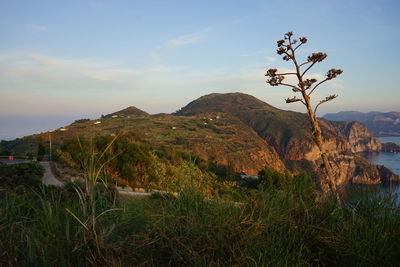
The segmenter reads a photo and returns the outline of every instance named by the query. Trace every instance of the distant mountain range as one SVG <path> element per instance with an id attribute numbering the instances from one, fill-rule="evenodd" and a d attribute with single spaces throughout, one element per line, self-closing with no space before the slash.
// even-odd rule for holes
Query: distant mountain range
<path id="1" fill-rule="evenodd" d="M 248 173 L 256 173 L 262 168 L 267 165 L 283 172 L 297 173 L 306 170 L 315 176 L 322 175 L 320 153 L 313 140 L 310 129 L 310 124 L 306 114 L 278 109 L 250 95 L 239 93 L 230 93 L 226 94 L 211 94 L 198 98 L 173 114 L 159 114 L 151 115 L 134 107 L 129 108 L 106 115 L 97 120 L 78 120 L 51 133 L 54 148 L 67 139 L 79 137 L 89 137 L 95 135 L 114 135 L 119 131 L 135 133 L 138 137 L 156 147 L 169 147 L 193 152 L 205 160 L 211 160 L 223 165 L 231 165 L 237 171 L 244 171 Z M 332 122 L 320 118 L 320 122 L 326 142 L 325 150 L 330 152 L 339 185 L 349 182 L 358 183 L 378 183 L 399 178 L 395 176 L 387 169 L 370 164 L 367 160 L 354 153 L 366 151 L 380 151 L 383 145 L 360 123 Z M 0 148 L 7 149 L 18 153 L 35 152 L 40 138 L 46 143 L 49 138 L 49 133 L 41 133 L 10 141 L 0 143 Z"/>
<path id="2" fill-rule="evenodd" d="M 378 136 L 393 135 L 400 135 L 400 112 L 385 112 L 387 113 L 379 112 L 374 112 L 364 113 L 356 111 L 344 111 L 336 113 L 330 113 L 323 116 L 323 118 L 333 121 L 357 121 L 362 123 L 373 133 Z"/>

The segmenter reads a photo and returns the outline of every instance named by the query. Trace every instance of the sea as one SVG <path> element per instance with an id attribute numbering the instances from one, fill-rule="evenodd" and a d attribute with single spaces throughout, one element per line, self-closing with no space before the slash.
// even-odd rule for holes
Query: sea
<path id="1" fill-rule="evenodd" d="M 371 162 L 376 165 L 383 165 L 397 174 L 400 175 L 400 152 L 396 153 L 382 152 L 377 153 L 368 153 L 363 155 Z M 391 192 L 397 195 L 397 201 L 400 205 L 400 184 L 393 184 L 388 186 L 383 185 L 378 188 L 383 193 Z M 400 136 L 388 136 L 384 137 L 377 137 L 382 143 L 391 142 L 400 145 Z"/>
<path id="2" fill-rule="evenodd" d="M 378 152 L 380 153 L 371 153 L 365 154 L 366 158 L 372 163 L 376 165 L 383 165 L 391 170 L 395 173 L 399 175 L 400 175 L 400 153 Z M 389 136 L 387 137 L 378 137 L 378 138 L 382 143 L 391 142 L 400 145 L 400 136 Z"/>

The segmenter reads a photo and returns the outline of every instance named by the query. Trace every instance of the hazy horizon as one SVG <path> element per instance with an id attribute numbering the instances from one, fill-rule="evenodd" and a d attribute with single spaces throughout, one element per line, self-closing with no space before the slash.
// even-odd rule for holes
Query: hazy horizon
<path id="1" fill-rule="evenodd" d="M 46 115 L 34 116 L 24 115 L 4 116 L 0 115 L 0 125 L 2 126 L 0 129 L 0 140 L 11 140 L 29 135 L 57 129 L 70 124 L 79 119 L 84 119 L 88 118 L 93 120 L 99 118 L 103 115 L 107 115 L 125 108 L 127 107 L 122 107 L 116 110 L 111 110 L 108 112 L 104 112 L 100 114 L 90 113 L 70 115 Z M 146 111 L 148 110 L 140 109 L 152 115 L 159 113 L 171 113 L 179 110 L 179 108 L 170 112 L 159 112 L 153 113 Z M 360 111 L 364 113 L 373 112 L 379 112 L 375 110 L 368 111 Z M 389 111 L 378 111 L 381 112 L 394 112 L 394 109 Z M 337 112 L 353 111 L 355 110 L 345 110 Z M 318 116 L 322 117 L 326 114 L 321 114 Z"/>

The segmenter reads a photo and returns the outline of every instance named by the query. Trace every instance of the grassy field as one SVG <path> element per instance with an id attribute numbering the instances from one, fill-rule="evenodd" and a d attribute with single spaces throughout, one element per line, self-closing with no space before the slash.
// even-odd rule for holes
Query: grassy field
<path id="1" fill-rule="evenodd" d="M 339 206 L 329 200 L 322 202 L 315 201 L 314 186 L 307 175 L 301 175 L 288 182 L 282 183 L 273 179 L 267 179 L 255 189 L 242 188 L 239 201 L 235 202 L 219 197 L 212 197 L 193 189 L 190 183 L 181 188 L 178 196 L 168 195 L 155 195 L 149 198 L 140 199 L 120 198 L 112 189 L 97 185 L 93 191 L 94 209 L 90 208 L 88 196 L 79 192 L 85 192 L 85 185 L 70 184 L 63 188 L 45 187 L 39 184 L 22 185 L 24 190 L 16 188 L 0 191 L 0 266 L 7 266 L 166 266 L 377 266 L 396 266 L 399 261 L 400 241 L 400 210 L 394 203 L 394 197 L 370 194 L 348 200 L 346 205 Z M 91 220 L 95 213 L 95 221 Z"/>
<path id="2" fill-rule="evenodd" d="M 284 165 L 275 151 L 249 127 L 236 118 L 227 114 L 217 113 L 209 113 L 195 116 L 180 116 L 164 115 L 119 117 L 115 118 L 108 117 L 100 119 L 101 123 L 95 125 L 95 120 L 81 120 L 71 124 L 63 132 L 59 129 L 51 133 L 53 148 L 57 148 L 65 139 L 88 138 L 99 135 L 115 135 L 121 132 L 128 133 L 133 133 L 143 140 L 148 142 L 155 147 L 167 146 L 176 149 L 193 152 L 204 159 L 209 159 L 222 164 L 230 164 L 235 166 L 238 171 L 256 172 L 267 163 L 273 165 L 278 169 L 283 170 Z M 29 151 L 36 154 L 39 140 L 42 140 L 45 147 L 49 147 L 49 133 L 42 133 L 19 139 L 0 143 L 0 149 L 13 151 L 15 155 L 24 155 Z"/>

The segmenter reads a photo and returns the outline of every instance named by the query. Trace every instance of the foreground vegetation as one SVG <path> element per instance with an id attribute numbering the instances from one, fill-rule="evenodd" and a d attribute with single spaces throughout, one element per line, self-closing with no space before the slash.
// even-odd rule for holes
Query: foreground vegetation
<path id="1" fill-rule="evenodd" d="M 178 196 L 168 195 L 156 195 L 142 199 L 120 198 L 113 189 L 98 183 L 93 191 L 95 203 L 96 224 L 87 228 L 91 213 L 87 206 L 88 198 L 76 192 L 84 192 L 85 184 L 69 184 L 63 188 L 45 187 L 34 180 L 20 184 L 25 190 L 10 189 L 0 191 L 0 266 L 22 266 L 26 265 L 47 266 L 132 266 L 136 265 L 149 266 L 179 265 L 200 266 L 296 266 L 300 265 L 341 266 L 392 266 L 398 264 L 400 257 L 400 211 L 393 196 L 373 194 L 353 200 L 349 199 L 348 204 L 340 207 L 329 200 L 322 203 L 315 201 L 314 184 L 307 174 L 293 177 L 265 169 L 261 183 L 250 185 L 256 189 L 242 187 L 238 202 L 228 201 L 224 197 L 212 196 L 198 190 L 189 182 L 181 186 Z M 0 187 L 4 188 L 2 179 Z"/>
<path id="2" fill-rule="evenodd" d="M 142 188 L 147 190 L 154 189 L 158 189 L 170 191 L 178 191 L 182 185 L 189 182 L 198 190 L 213 195 L 229 194 L 232 190 L 237 175 L 231 166 L 220 165 L 210 160 L 203 160 L 192 153 L 185 151 L 163 146 L 155 147 L 132 133 L 120 134 L 116 137 L 108 136 L 97 136 L 91 139 L 67 139 L 61 144 L 60 148 L 56 150 L 55 157 L 60 164 L 73 168 L 78 169 L 85 173 L 87 159 L 93 155 L 96 157 L 102 156 L 98 160 L 98 165 L 105 165 L 101 172 L 103 178 L 121 186 L 130 186 L 133 188 Z"/>

